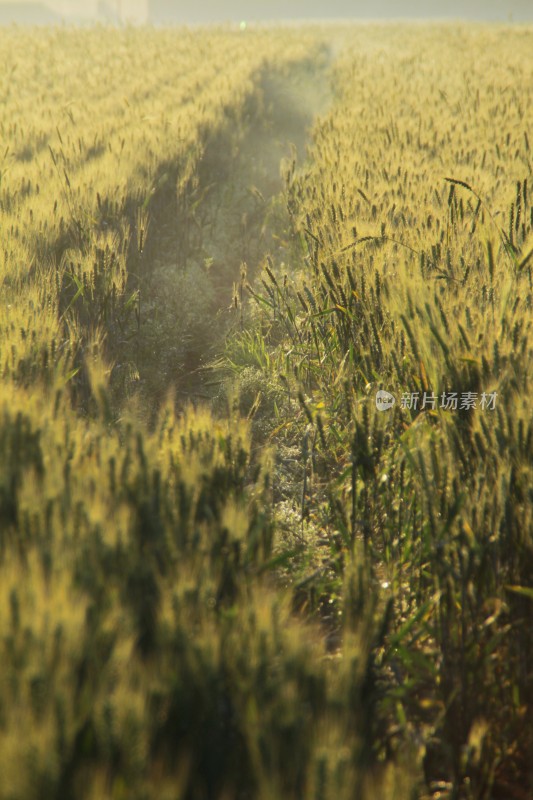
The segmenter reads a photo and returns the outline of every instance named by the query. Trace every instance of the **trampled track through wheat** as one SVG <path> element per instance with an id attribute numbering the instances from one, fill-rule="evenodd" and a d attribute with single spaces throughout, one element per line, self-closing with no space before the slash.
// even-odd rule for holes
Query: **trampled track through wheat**
<path id="1" fill-rule="evenodd" d="M 326 48 L 316 62 L 295 63 L 285 70 L 266 70 L 259 76 L 243 123 L 229 124 L 207 145 L 200 164 L 198 185 L 184 207 L 178 204 L 173 181 L 152 212 L 144 261 L 147 278 L 144 290 L 143 328 L 139 339 L 154 337 L 154 325 L 160 324 L 168 334 L 168 347 L 160 352 L 160 360 L 146 360 L 146 372 L 140 374 L 141 387 L 147 381 L 146 393 L 153 402 L 155 383 L 160 398 L 173 384 L 181 401 L 210 397 L 210 374 L 203 367 L 223 349 L 225 336 L 240 314 L 234 304 L 234 288 L 242 281 L 244 264 L 247 279 L 251 280 L 267 254 L 273 253 L 282 260 L 290 235 L 285 204 L 283 170 L 294 161 L 300 168 L 304 165 L 309 132 L 317 116 L 326 109 L 331 99 L 329 77 L 330 53 Z"/>

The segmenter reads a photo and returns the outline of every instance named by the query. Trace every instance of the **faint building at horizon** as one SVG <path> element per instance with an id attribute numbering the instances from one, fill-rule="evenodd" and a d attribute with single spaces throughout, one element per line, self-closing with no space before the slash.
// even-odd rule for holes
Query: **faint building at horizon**
<path id="1" fill-rule="evenodd" d="M 148 20 L 148 0 L 99 0 L 97 10 L 98 19 L 114 23 L 118 23 L 145 24 Z"/>
<path id="2" fill-rule="evenodd" d="M 26 25 L 37 25 L 42 26 L 59 24 L 62 17 L 58 14 L 45 3 L 37 2 L 5 2 L 0 4 L 0 25 L 9 25 L 13 24 Z"/>
<path id="3" fill-rule="evenodd" d="M 104 22 L 115 24 L 145 24 L 148 20 L 148 0 L 82 0 L 45 0 L 41 3 L 37 0 L 23 0 L 3 2 L 0 0 L 0 25 L 16 24 L 23 25 L 54 25 L 63 22 L 74 24 L 78 22 L 85 24 Z"/>

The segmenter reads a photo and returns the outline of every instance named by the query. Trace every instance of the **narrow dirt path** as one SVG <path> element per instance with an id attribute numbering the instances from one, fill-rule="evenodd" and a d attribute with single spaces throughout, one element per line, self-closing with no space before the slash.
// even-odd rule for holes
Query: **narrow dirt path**
<path id="1" fill-rule="evenodd" d="M 329 87 L 324 66 L 320 65 L 311 71 L 308 67 L 298 67 L 289 76 L 266 75 L 260 87 L 262 99 L 263 114 L 253 120 L 240 146 L 228 180 L 215 194 L 214 203 L 222 202 L 222 211 L 207 245 L 222 262 L 244 260 L 249 263 L 265 252 L 272 241 L 270 237 L 277 232 L 269 226 L 271 208 L 284 189 L 280 168 L 284 159 L 296 158 L 299 164 L 305 159 L 305 146 L 311 126 L 316 116 L 324 110 L 329 100 Z M 234 252 L 235 234 L 241 245 L 240 252 Z"/>
<path id="2" fill-rule="evenodd" d="M 288 74 L 268 73 L 263 76 L 243 131 L 229 131 L 217 144 L 206 149 L 193 211 L 188 222 L 188 241 L 185 253 L 175 200 L 160 205 L 150 220 L 148 257 L 150 261 L 143 293 L 143 323 L 137 346 L 137 362 L 140 366 L 137 387 L 146 401 L 155 408 L 171 385 L 175 386 L 178 399 L 183 401 L 211 396 L 205 377 L 205 366 L 221 348 L 225 335 L 235 319 L 232 303 L 234 284 L 239 282 L 243 263 L 247 264 L 247 274 L 250 279 L 267 254 L 282 249 L 287 220 L 283 197 L 282 162 L 295 157 L 299 166 L 306 159 L 305 145 L 315 118 L 327 108 L 331 98 L 328 71 L 331 55 L 325 54 L 317 63 L 297 65 Z"/>

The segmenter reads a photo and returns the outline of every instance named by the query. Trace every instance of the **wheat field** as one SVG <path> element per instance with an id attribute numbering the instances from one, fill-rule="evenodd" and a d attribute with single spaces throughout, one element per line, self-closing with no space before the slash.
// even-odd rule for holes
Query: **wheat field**
<path id="1" fill-rule="evenodd" d="M 532 275 L 533 259 L 531 26 L 362 24 L 350 26 L 229 29 L 0 29 L 0 799 L 11 800 L 522 800 L 533 797 L 533 552 Z"/>

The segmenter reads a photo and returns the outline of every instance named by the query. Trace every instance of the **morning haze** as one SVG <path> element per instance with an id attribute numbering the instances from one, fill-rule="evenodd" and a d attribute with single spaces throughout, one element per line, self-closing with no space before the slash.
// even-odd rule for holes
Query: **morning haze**
<path id="1" fill-rule="evenodd" d="M 187 24 L 253 21 L 332 19 L 458 19 L 513 22 L 533 21 L 533 6 L 529 0 L 449 0 L 445 3 L 428 0 L 405 0 L 399 3 L 394 0 L 332 0 L 328 3 L 303 0 L 271 0 L 250 3 L 245 0 L 232 0 L 222 3 L 217 0 L 190 3 L 171 0 L 91 0 L 80 2 L 69 0 L 49 0 L 45 2 L 27 2 L 23 0 L 11 0 L 11 2 L 0 2 L 0 24 L 52 24 L 64 21 L 102 21 L 140 24 L 151 23 L 158 25 L 171 24 Z"/>

